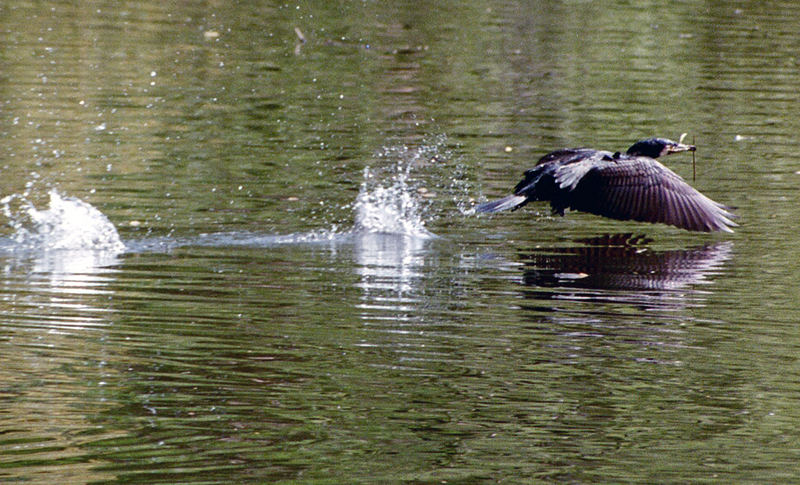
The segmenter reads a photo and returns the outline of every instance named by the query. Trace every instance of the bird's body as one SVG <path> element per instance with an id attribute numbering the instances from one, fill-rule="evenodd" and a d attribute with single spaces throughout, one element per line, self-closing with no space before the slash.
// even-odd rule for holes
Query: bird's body
<path id="1" fill-rule="evenodd" d="M 710 199 L 693 188 L 679 176 L 656 160 L 659 156 L 682 151 L 693 151 L 695 147 L 660 138 L 654 138 L 637 142 L 624 154 L 586 148 L 575 148 L 556 150 L 542 157 L 534 168 L 527 171 L 510 196 L 476 206 L 476 212 L 496 212 L 508 209 L 515 210 L 533 201 L 549 201 L 554 213 L 563 215 L 565 209 L 582 211 L 615 219 L 667 224 L 692 231 L 731 231 L 736 224 L 730 219 L 735 217 L 728 208 Z"/>

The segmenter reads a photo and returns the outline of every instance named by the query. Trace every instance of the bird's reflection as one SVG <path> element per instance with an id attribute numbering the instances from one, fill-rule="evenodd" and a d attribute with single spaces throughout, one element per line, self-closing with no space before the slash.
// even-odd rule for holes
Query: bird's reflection
<path id="1" fill-rule="evenodd" d="M 526 296 L 538 299 L 565 299 L 601 301 L 613 303 L 632 303 L 646 307 L 683 306 L 683 299 L 670 298 L 675 292 L 697 285 L 711 283 L 711 278 L 731 256 L 733 243 L 729 241 L 708 244 L 685 249 L 667 250 L 655 250 L 648 247 L 649 239 L 644 236 L 636 236 L 629 234 L 615 234 L 574 241 L 576 244 L 563 247 L 554 246 L 520 251 L 520 258 L 523 263 L 523 282 L 528 288 Z"/>

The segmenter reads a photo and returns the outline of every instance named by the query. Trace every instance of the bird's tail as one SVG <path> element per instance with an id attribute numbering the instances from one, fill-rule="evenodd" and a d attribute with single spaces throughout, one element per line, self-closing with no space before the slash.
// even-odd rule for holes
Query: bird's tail
<path id="1" fill-rule="evenodd" d="M 475 207 L 475 211 L 479 213 L 492 213 L 510 209 L 515 210 L 524 205 L 528 202 L 528 197 L 521 195 L 511 195 L 501 199 L 484 203 Z"/>

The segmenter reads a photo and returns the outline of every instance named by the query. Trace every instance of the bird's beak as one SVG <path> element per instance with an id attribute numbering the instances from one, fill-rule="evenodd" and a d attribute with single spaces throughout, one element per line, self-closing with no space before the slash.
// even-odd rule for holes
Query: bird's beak
<path id="1" fill-rule="evenodd" d="M 667 147 L 667 154 L 677 153 L 687 151 L 696 151 L 696 146 L 687 144 L 677 143 L 676 145 L 672 145 Z"/>

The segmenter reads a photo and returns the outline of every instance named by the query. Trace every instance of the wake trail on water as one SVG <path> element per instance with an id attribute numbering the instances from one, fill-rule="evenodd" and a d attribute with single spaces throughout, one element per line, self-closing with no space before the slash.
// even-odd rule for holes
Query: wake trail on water
<path id="1" fill-rule="evenodd" d="M 435 218 L 431 208 L 431 199 L 439 196 L 412 176 L 413 171 L 424 171 L 435 179 L 439 169 L 438 187 L 445 193 L 455 194 L 452 199 L 461 215 L 468 213 L 463 182 L 452 176 L 452 167 L 440 162 L 452 155 L 444 149 L 444 138 L 412 149 L 405 146 L 383 148 L 376 156 L 376 168 L 365 167 L 359 192 L 354 202 L 346 205 L 354 219 L 350 230 L 339 230 L 339 223 L 332 223 L 329 227 L 301 233 L 269 234 L 244 231 L 211 233 L 188 237 L 164 236 L 127 241 L 123 243 L 116 228 L 102 212 L 90 204 L 74 197 L 64 196 L 55 189 L 49 190 L 49 208 L 39 210 L 23 195 L 11 195 L 0 199 L 0 210 L 6 217 L 13 232 L 9 237 L 0 237 L 0 253 L 49 252 L 69 250 L 96 251 L 116 255 L 126 252 L 160 252 L 188 246 L 222 247 L 229 246 L 269 247 L 278 245 L 351 243 L 362 237 L 391 237 L 417 241 L 424 241 L 438 237 L 425 226 L 427 222 Z"/>
<path id="2" fill-rule="evenodd" d="M 424 240 L 437 237 L 425 227 L 425 215 L 417 192 L 408 185 L 406 172 L 400 172 L 388 180 L 380 182 L 367 167 L 364 171 L 364 180 L 354 203 L 350 205 L 354 214 L 354 223 L 350 230 L 339 230 L 336 224 L 329 228 L 299 233 L 279 234 L 266 234 L 242 231 L 230 232 L 207 233 L 191 237 L 153 238 L 127 242 L 128 248 L 135 252 L 157 251 L 189 246 L 218 247 L 232 246 L 247 247 L 267 247 L 285 245 L 318 245 L 351 243 L 357 238 L 369 235 Z"/>
<path id="3" fill-rule="evenodd" d="M 153 239 L 127 243 L 133 250 L 145 251 L 170 249 L 175 247 L 194 246 L 217 247 L 226 246 L 266 247 L 282 245 L 320 245 L 357 243 L 365 237 L 396 238 L 417 243 L 438 237 L 426 227 L 426 223 L 435 216 L 431 215 L 429 195 L 434 195 L 412 178 L 412 172 L 424 164 L 431 164 L 450 155 L 443 150 L 444 138 L 433 143 L 411 148 L 405 146 L 385 147 L 376 154 L 377 168 L 368 167 L 363 170 L 363 178 L 355 201 L 345 206 L 354 217 L 352 228 L 343 230 L 339 228 L 340 223 L 333 223 L 327 228 L 298 233 L 280 234 L 268 234 L 248 232 L 226 232 L 203 234 L 191 238 Z M 467 213 L 460 202 L 464 197 L 460 179 L 450 183 L 457 188 L 456 203 L 461 213 Z"/>

